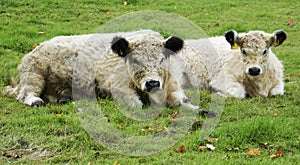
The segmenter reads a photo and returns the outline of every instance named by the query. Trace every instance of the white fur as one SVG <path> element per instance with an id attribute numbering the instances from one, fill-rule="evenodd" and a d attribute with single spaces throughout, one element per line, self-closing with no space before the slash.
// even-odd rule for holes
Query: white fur
<path id="1" fill-rule="evenodd" d="M 268 55 L 265 61 L 260 63 L 254 60 L 243 61 L 243 55 L 240 49 L 232 50 L 230 45 L 226 40 L 224 36 L 214 37 L 196 40 L 186 40 L 186 42 L 199 52 L 205 60 L 210 76 L 210 85 L 215 89 L 228 96 L 239 98 L 244 98 L 247 94 L 251 97 L 258 96 L 264 96 L 266 97 L 276 95 L 284 95 L 283 70 L 283 66 L 280 61 L 267 45 L 269 41 L 269 38 L 273 35 L 260 31 L 254 31 L 252 32 L 239 34 L 240 39 L 247 38 L 247 35 L 261 36 L 263 37 L 257 39 L 256 43 L 245 43 L 250 45 L 247 50 L 251 53 L 253 53 L 253 57 L 257 58 L 257 59 L 262 57 L 258 54 L 264 49 L 261 48 L 267 47 L 268 51 Z M 257 76 L 250 76 L 248 70 L 250 66 L 255 66 L 261 68 L 261 73 Z M 193 54 L 192 58 L 196 60 L 200 56 Z M 202 72 L 201 67 L 198 72 Z"/>
<path id="2" fill-rule="evenodd" d="M 187 99 L 176 76 L 172 68 L 177 67 L 171 63 L 165 63 L 166 69 L 157 69 L 156 66 L 160 64 L 160 60 L 156 57 L 164 57 L 163 53 L 165 41 L 159 33 L 148 30 L 143 30 L 135 32 L 104 34 L 95 34 L 72 36 L 60 36 L 42 43 L 35 49 L 24 57 L 18 68 L 19 71 L 20 81 L 15 87 L 7 86 L 4 90 L 4 94 L 10 97 L 13 97 L 25 104 L 32 106 L 43 102 L 41 98 L 42 93 L 48 101 L 54 102 L 58 102 L 62 99 L 69 98 L 69 99 L 80 98 L 84 95 L 94 94 L 95 86 L 98 91 L 97 95 L 104 96 L 111 96 L 128 104 L 133 107 L 142 108 L 143 104 L 141 97 L 137 93 L 141 91 L 144 92 L 145 82 L 151 80 L 157 80 L 161 82 L 160 90 L 154 93 L 149 94 L 150 100 L 154 101 L 158 104 L 165 103 L 174 106 L 184 106 L 191 109 L 195 109 L 199 108 L 185 101 Z M 133 51 L 132 55 L 125 58 L 120 57 L 111 50 L 112 41 L 115 36 L 123 36 L 129 43 L 130 51 Z M 141 68 L 145 71 L 146 75 L 138 79 L 134 76 L 135 70 L 134 65 L 130 64 L 132 57 L 138 57 Z M 170 56 L 170 61 L 178 55 L 175 54 Z M 75 90 L 79 91 L 74 96 Z M 181 74 L 180 68 L 177 71 Z"/>

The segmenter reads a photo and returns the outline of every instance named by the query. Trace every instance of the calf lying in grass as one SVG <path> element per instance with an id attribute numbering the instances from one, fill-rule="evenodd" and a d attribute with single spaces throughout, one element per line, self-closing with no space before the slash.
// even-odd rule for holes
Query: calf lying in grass
<path id="1" fill-rule="evenodd" d="M 197 40 L 186 40 L 186 42 L 198 51 L 206 61 L 210 76 L 210 86 L 225 95 L 237 98 L 243 98 L 247 96 L 253 97 L 258 96 L 263 96 L 267 97 L 275 95 L 284 95 L 283 70 L 283 65 L 271 50 L 272 46 L 278 46 L 282 44 L 287 37 L 285 31 L 277 30 L 271 34 L 261 31 L 251 31 L 247 33 L 242 33 L 238 34 L 235 30 L 226 32 L 225 36 L 215 37 Z M 202 73 L 203 69 L 194 67 L 194 72 Z M 198 54 L 194 59 L 201 58 Z"/>
<path id="2" fill-rule="evenodd" d="M 149 102 L 161 105 L 165 104 L 173 106 L 182 106 L 196 111 L 200 107 L 192 105 L 189 101 L 176 77 L 176 73 L 172 73 L 173 69 L 177 64 L 170 63 L 168 59 L 175 57 L 177 52 L 183 48 L 184 41 L 176 37 L 171 37 L 166 40 L 158 33 L 148 30 L 134 32 L 113 34 L 98 34 L 71 36 L 64 36 L 56 37 L 41 44 L 31 52 L 25 56 L 18 68 L 19 72 L 20 80 L 15 86 L 8 86 L 3 90 L 6 96 L 12 97 L 25 104 L 32 106 L 39 106 L 43 105 L 45 99 L 51 102 L 65 102 L 74 99 L 74 90 L 76 90 L 78 95 L 88 96 L 95 94 L 99 97 L 113 96 L 114 99 L 120 100 L 128 104 L 133 107 L 142 108 L 145 103 Z"/>

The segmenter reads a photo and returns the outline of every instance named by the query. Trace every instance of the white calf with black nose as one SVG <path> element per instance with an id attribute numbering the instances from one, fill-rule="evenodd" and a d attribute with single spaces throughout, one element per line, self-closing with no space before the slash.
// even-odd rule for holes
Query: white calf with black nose
<path id="1" fill-rule="evenodd" d="M 267 97 L 275 95 L 284 95 L 283 70 L 285 69 L 280 61 L 272 51 L 270 47 L 276 47 L 282 44 L 286 40 L 287 36 L 285 32 L 281 30 L 275 31 L 271 34 L 261 31 L 250 31 L 246 33 L 241 33 L 239 34 L 233 30 L 225 32 L 225 36 L 214 37 L 196 40 L 186 40 L 186 42 L 191 44 L 193 48 L 207 58 L 206 63 L 210 75 L 217 75 L 215 76 L 210 76 L 210 86 L 217 91 L 228 96 L 239 98 L 243 98 L 247 96 L 253 97 L 258 96 L 263 96 Z M 212 46 L 202 46 L 204 41 L 211 44 Z M 189 58 L 195 59 L 200 58 L 199 54 Z M 216 60 L 216 55 L 218 56 L 220 60 Z"/>
<path id="2" fill-rule="evenodd" d="M 260 31 L 251 31 L 247 33 L 238 34 L 236 31 L 232 30 L 225 33 L 225 40 L 230 44 L 231 48 L 221 53 L 224 65 L 224 71 L 226 75 L 226 91 L 224 91 L 226 95 L 241 98 L 248 96 L 252 97 L 257 96 L 264 96 L 266 97 L 274 95 L 280 95 L 284 94 L 283 71 L 283 66 L 279 60 L 271 50 L 272 46 L 276 47 L 283 43 L 287 37 L 285 31 L 277 30 L 271 34 Z"/>
<path id="3" fill-rule="evenodd" d="M 134 32 L 128 32 L 96 34 L 69 36 L 60 36 L 42 43 L 30 53 L 25 56 L 18 68 L 19 72 L 20 80 L 17 84 L 12 84 L 6 87 L 3 92 L 7 96 L 12 97 L 25 104 L 32 106 L 40 106 L 44 104 L 44 100 L 61 103 L 66 102 L 72 99 L 79 99 L 83 96 L 92 97 L 94 93 L 98 97 L 103 97 L 112 96 L 114 100 L 119 100 L 124 102 L 132 107 L 141 108 L 151 100 L 153 104 L 160 105 L 181 106 L 198 111 L 199 107 L 191 104 L 184 92 L 179 81 L 173 71 L 177 66 L 169 61 L 177 56 L 179 51 L 183 48 L 184 40 L 174 36 L 165 39 L 157 32 L 149 30 L 142 30 Z"/>

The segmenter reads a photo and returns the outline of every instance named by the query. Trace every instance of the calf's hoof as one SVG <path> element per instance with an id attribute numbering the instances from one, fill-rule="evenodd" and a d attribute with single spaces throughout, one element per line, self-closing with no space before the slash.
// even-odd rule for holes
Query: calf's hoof
<path id="1" fill-rule="evenodd" d="M 31 104 L 31 106 L 36 108 L 37 107 L 43 106 L 44 105 L 44 101 L 40 100 L 37 100 Z"/>
<path id="2" fill-rule="evenodd" d="M 61 104 L 66 104 L 70 102 L 71 100 L 68 98 L 60 98 L 62 99 L 58 100 L 58 103 Z"/>

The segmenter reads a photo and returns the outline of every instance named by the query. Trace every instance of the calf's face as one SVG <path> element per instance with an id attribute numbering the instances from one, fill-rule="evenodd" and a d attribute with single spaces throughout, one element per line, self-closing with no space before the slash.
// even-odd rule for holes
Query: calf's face
<path id="1" fill-rule="evenodd" d="M 125 38 L 117 37 L 113 38 L 111 49 L 117 54 L 124 59 L 128 67 L 129 73 L 132 81 L 136 87 L 143 91 L 148 92 L 154 92 L 162 89 L 166 76 L 169 76 L 167 71 L 168 67 L 168 62 L 167 58 L 171 55 L 175 54 L 178 51 L 183 47 L 183 40 L 177 37 L 171 37 L 165 41 L 160 41 L 162 40 L 151 36 L 146 36 L 149 37 L 133 43 L 129 43 Z"/>
<path id="2" fill-rule="evenodd" d="M 286 38 L 287 37 L 285 32 L 281 30 L 276 30 L 278 31 L 273 32 L 273 34 L 266 33 L 262 31 L 251 31 L 247 33 L 243 33 L 239 34 L 236 31 L 232 30 L 225 33 L 225 37 L 227 41 L 231 44 L 231 48 L 236 50 L 239 46 L 241 53 L 241 57 L 245 67 L 245 72 L 247 75 L 254 76 L 258 76 L 264 74 L 265 69 L 269 68 L 268 67 L 269 50 L 271 46 L 278 46 L 283 43 Z"/>

